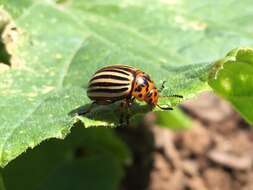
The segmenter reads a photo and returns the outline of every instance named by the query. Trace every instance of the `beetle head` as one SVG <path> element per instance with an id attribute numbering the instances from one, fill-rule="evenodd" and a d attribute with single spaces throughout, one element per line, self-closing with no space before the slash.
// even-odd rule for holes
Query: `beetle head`
<path id="1" fill-rule="evenodd" d="M 156 106 L 158 99 L 158 91 L 153 82 L 148 75 L 142 72 L 141 72 L 136 75 L 134 86 L 133 89 L 132 94 L 135 98 L 141 101 L 145 101 L 148 104 L 154 106 Z"/>

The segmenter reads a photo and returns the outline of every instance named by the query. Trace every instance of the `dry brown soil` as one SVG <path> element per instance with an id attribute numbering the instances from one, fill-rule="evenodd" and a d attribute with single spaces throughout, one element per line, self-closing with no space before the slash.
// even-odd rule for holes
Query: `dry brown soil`
<path id="1" fill-rule="evenodd" d="M 122 190 L 226 190 L 253 190 L 253 128 L 248 125 L 232 108 L 228 103 L 210 93 L 203 93 L 198 98 L 189 101 L 183 104 L 182 108 L 189 116 L 193 118 L 193 126 L 191 129 L 177 132 L 155 126 L 123 129 L 118 129 L 118 132 L 125 142 L 129 145 L 133 155 L 133 164 L 126 168 L 127 174 L 122 184 Z"/>

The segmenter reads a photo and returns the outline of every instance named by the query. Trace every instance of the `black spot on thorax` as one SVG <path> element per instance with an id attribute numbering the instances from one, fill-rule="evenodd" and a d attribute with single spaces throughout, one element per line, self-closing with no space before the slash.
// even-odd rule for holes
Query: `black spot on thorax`
<path id="1" fill-rule="evenodd" d="M 142 87 L 140 85 L 136 87 L 134 91 L 137 92 L 141 92 L 142 91 Z"/>

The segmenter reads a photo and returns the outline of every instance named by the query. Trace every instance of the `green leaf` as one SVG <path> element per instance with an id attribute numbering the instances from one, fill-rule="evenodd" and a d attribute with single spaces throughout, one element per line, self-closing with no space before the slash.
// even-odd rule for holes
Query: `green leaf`
<path id="1" fill-rule="evenodd" d="M 123 167 L 126 162 L 129 162 L 129 154 L 127 148 L 114 133 L 113 129 L 97 128 L 84 129 L 83 127 L 76 127 L 68 137 L 63 141 L 52 139 L 23 154 L 3 169 L 3 173 L 4 181 L 8 190 L 15 190 L 24 189 L 28 190 L 49 189 L 90 189 L 99 190 L 104 189 L 109 190 L 118 189 L 119 183 L 123 173 Z"/>
<path id="2" fill-rule="evenodd" d="M 91 190 L 99 190 L 103 189 L 108 190 L 117 190 L 119 187 L 119 183 L 122 176 L 122 171 L 118 164 L 116 160 L 111 157 L 105 156 L 97 156 L 95 157 L 90 157 L 83 159 L 77 160 L 73 162 L 65 164 L 52 174 L 45 183 L 40 189 L 42 190 L 46 189 L 51 190 L 59 189 L 64 190 L 68 190 L 72 189 L 81 190 L 87 188 Z M 100 161 L 103 160 L 103 162 Z"/>
<path id="3" fill-rule="evenodd" d="M 1 108 L 0 115 L 1 124 L 0 129 L 0 165 L 3 166 L 29 147 L 33 147 L 45 139 L 54 137 L 59 138 L 64 138 L 73 124 L 75 120 L 67 114 L 76 107 L 85 103 L 84 101 L 88 102 L 85 92 L 82 88 L 75 87 L 69 88 L 63 86 L 63 82 L 67 69 L 78 49 L 82 46 L 83 36 L 82 32 L 76 28 L 76 24 L 71 19 L 65 18 L 63 13 L 54 9 L 49 6 L 34 6 L 29 15 L 21 17 L 15 22 L 23 29 L 14 55 L 19 57 L 20 66 L 17 68 L 10 69 L 0 75 L 0 80 L 2 85 L 0 85 L 0 94 L 1 98 L 0 105 Z M 52 20 L 55 16 L 56 20 L 54 24 L 55 28 L 50 27 Z M 65 32 L 59 38 L 58 34 L 61 33 L 61 27 L 65 28 Z M 45 20 L 41 14 L 46 14 L 49 18 Z M 45 23 L 43 27 L 37 23 Z M 64 23 L 59 21 L 64 18 Z M 31 31 L 29 26 L 33 26 Z"/>
<path id="4" fill-rule="evenodd" d="M 169 112 L 157 112 L 157 120 L 158 120 L 157 124 L 162 127 L 168 127 L 175 130 L 182 129 L 186 129 L 191 127 L 192 123 L 191 124 L 191 119 L 186 115 L 179 109 L 178 108 L 174 110 Z"/>
<path id="5" fill-rule="evenodd" d="M 0 5 L 4 5 L 4 8 L 8 10 L 12 15 L 15 18 L 23 14 L 26 10 L 28 8 L 32 5 L 33 1 L 34 0 L 24 0 L 20 1 L 12 0 L 0 0 Z"/>
<path id="6" fill-rule="evenodd" d="M 239 48 L 241 49 L 236 49 L 230 52 L 225 58 L 221 60 L 216 63 L 217 67 L 214 67 L 215 70 L 211 72 L 209 84 L 213 88 L 215 92 L 224 97 L 231 102 L 234 107 L 242 114 L 248 122 L 252 124 L 253 122 L 253 76 L 253 49 L 245 48 Z"/>
<path id="7" fill-rule="evenodd" d="M 2 175 L 2 172 L 0 170 L 0 190 L 5 190 L 5 187 Z"/>
<path id="8" fill-rule="evenodd" d="M 191 3 L 186 0 L 172 2 L 161 0 L 129 0 L 87 1 L 69 0 L 65 1 L 41 0 L 26 0 L 22 1 L 10 0 L 0 0 L 1 5 L 8 11 L 17 27 L 19 32 L 11 51 L 13 67 L 0 74 L 0 166 L 4 166 L 27 149 L 35 146 L 44 140 L 50 138 L 64 138 L 68 131 L 79 118 L 70 116 L 69 113 L 81 106 L 87 107 L 90 101 L 85 94 L 85 89 L 80 87 L 87 87 L 87 82 L 95 71 L 102 66 L 110 64 L 128 64 L 139 68 L 150 74 L 158 87 L 166 80 L 166 85 L 162 95 L 181 94 L 186 98 L 190 98 L 200 91 L 210 89 L 207 83 L 208 73 L 214 62 L 232 48 L 242 45 L 252 45 L 252 0 L 246 0 L 238 4 L 231 0 L 218 2 L 197 0 Z M 88 115 L 83 120 L 86 127 L 97 125 L 117 125 L 119 111 L 117 104 L 110 106 L 98 106 Z M 137 113 L 139 109 L 146 111 L 146 107 L 140 107 L 136 105 L 131 112 Z M 162 104 L 171 103 L 171 99 L 166 98 Z"/>

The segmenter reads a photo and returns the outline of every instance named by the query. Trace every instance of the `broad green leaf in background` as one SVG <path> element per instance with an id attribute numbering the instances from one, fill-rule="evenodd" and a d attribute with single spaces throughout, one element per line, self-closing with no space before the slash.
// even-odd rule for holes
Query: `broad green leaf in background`
<path id="1" fill-rule="evenodd" d="M 87 157 L 79 160 L 77 160 L 72 163 L 66 163 L 60 168 L 52 174 L 51 178 L 47 180 L 41 189 L 42 190 L 46 189 L 51 190 L 59 189 L 64 190 L 74 189 L 79 190 L 85 189 L 96 190 L 104 189 L 107 190 L 117 190 L 119 187 L 120 180 L 122 176 L 122 168 L 120 168 L 115 159 L 107 156 L 102 155 L 102 156 L 91 157 Z M 103 162 L 100 161 L 103 160 Z"/>
<path id="2" fill-rule="evenodd" d="M 178 108 L 171 112 L 168 112 L 170 113 L 160 111 L 158 115 L 157 113 L 157 120 L 158 120 L 157 124 L 162 127 L 169 127 L 176 130 L 179 129 L 186 129 L 190 127 L 191 127 L 192 124 L 190 118 L 186 115 L 179 109 Z"/>
<path id="3" fill-rule="evenodd" d="M 246 0 L 239 3 L 230 0 L 215 2 L 211 0 L 207 1 L 198 0 L 192 1 L 183 0 L 179 1 L 155 0 L 108 0 L 84 1 L 74 0 L 58 1 L 58 3 L 52 0 L 26 0 L 22 1 L 10 0 L 0 0 L 1 5 L 11 15 L 18 30 L 18 36 L 11 51 L 12 58 L 16 66 L 0 74 L 0 166 L 4 166 L 28 148 L 33 147 L 48 138 L 64 138 L 78 118 L 68 115 L 71 111 L 90 102 L 87 97 L 82 87 L 87 87 L 87 83 L 92 74 L 102 66 L 110 64 L 128 64 L 139 68 L 150 74 L 158 87 L 166 80 L 166 86 L 162 95 L 181 94 L 186 98 L 193 97 L 197 92 L 210 88 L 207 84 L 208 74 L 213 65 L 214 61 L 224 56 L 226 52 L 242 45 L 251 47 L 253 43 L 252 32 L 252 13 L 253 5 L 251 0 Z M 97 125 L 114 125 L 118 121 L 118 116 L 112 113 L 118 112 L 116 105 L 109 107 L 99 106 L 83 120 L 86 127 Z M 163 103 L 171 103 L 168 98 Z M 101 112 L 106 113 L 106 117 L 101 116 Z"/>
<path id="4" fill-rule="evenodd" d="M 5 187 L 3 178 L 2 173 L 0 170 L 0 190 L 6 190 Z"/>
<path id="5" fill-rule="evenodd" d="M 211 72 L 210 77 L 212 78 L 209 82 L 210 86 L 220 95 L 224 97 L 231 102 L 234 106 L 245 118 L 249 123 L 253 123 L 253 63 L 253 49 L 244 48 L 238 49 L 232 51 L 223 59 L 217 62 L 218 67 L 218 72 L 216 73 Z M 213 70 L 216 70 L 215 66 Z"/>
<path id="6" fill-rule="evenodd" d="M 125 146 L 114 133 L 112 129 L 98 128 L 94 128 L 86 129 L 82 127 L 77 127 L 72 130 L 70 135 L 63 141 L 53 139 L 43 143 L 34 149 L 28 151 L 9 164 L 3 171 L 3 176 L 7 190 L 18 190 L 23 189 L 28 190 L 59 189 L 63 190 L 76 189 L 76 190 L 80 189 L 99 190 L 103 189 L 108 190 L 117 190 L 119 186 L 119 182 L 123 175 L 123 164 L 129 161 L 128 151 Z"/>

